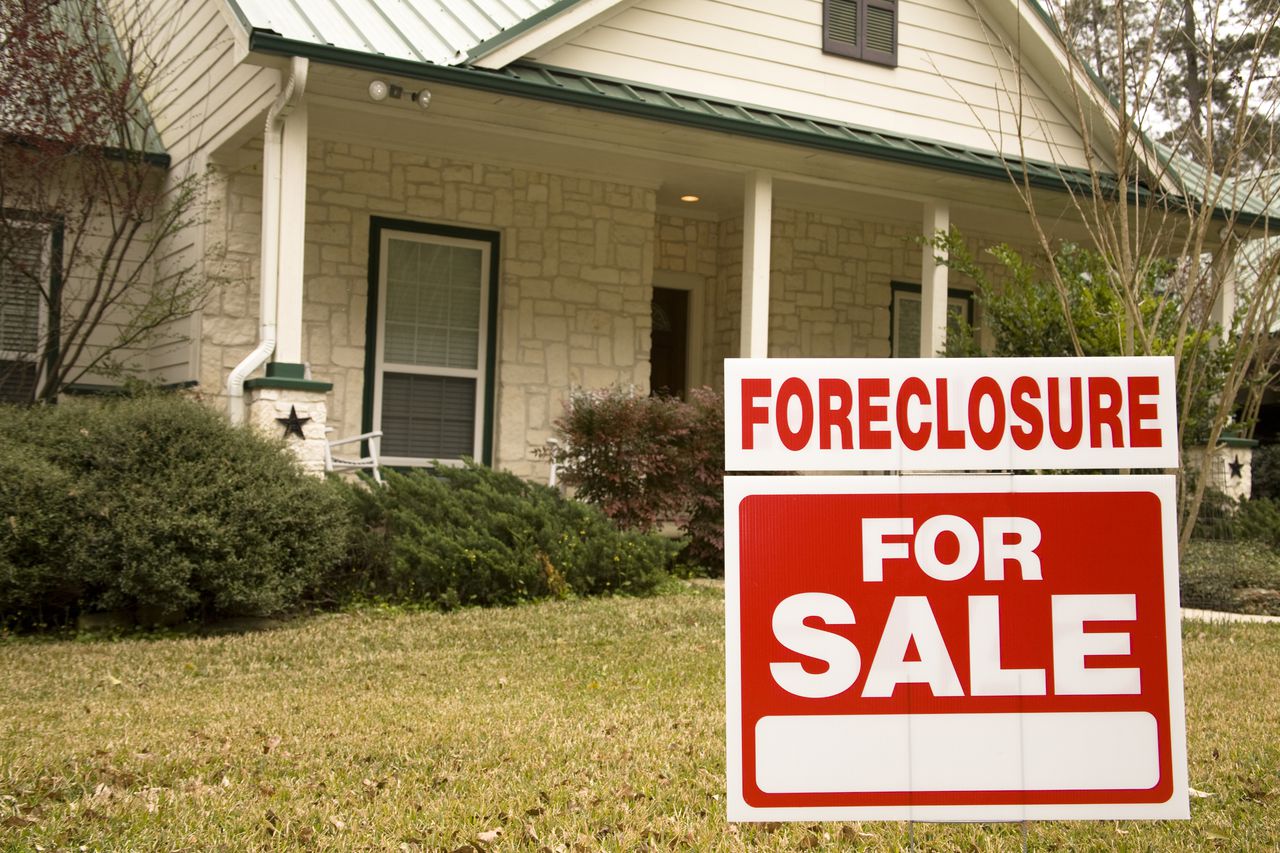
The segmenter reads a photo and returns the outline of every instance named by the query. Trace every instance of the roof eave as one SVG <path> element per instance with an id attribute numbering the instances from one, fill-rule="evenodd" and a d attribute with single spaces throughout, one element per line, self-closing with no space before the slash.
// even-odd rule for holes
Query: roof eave
<path id="1" fill-rule="evenodd" d="M 463 66 L 442 66 L 287 39 L 273 32 L 257 30 L 250 35 L 250 50 L 273 56 L 303 56 L 322 63 L 491 92 L 495 92 L 728 133 L 733 135 L 779 142 L 1000 181 L 1023 180 L 1032 187 L 1061 191 L 1068 188 L 1089 191 L 1088 178 L 1043 163 L 1023 177 L 1020 163 L 1011 160 L 1009 168 L 997 162 L 936 155 L 909 147 L 891 148 L 851 138 L 790 129 L 773 125 L 653 104 L 638 100 L 630 102 L 556 86 L 529 83 L 513 73 L 481 70 Z M 761 113 L 777 112 L 754 107 Z M 947 146 L 959 152 L 958 146 Z"/>

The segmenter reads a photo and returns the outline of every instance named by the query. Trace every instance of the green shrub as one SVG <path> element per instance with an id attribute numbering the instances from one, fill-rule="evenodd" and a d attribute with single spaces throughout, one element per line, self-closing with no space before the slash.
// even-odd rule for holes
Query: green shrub
<path id="1" fill-rule="evenodd" d="M 32 456 L 25 447 L 0 438 L 0 624 L 19 615 L 28 623 L 43 624 L 65 620 L 71 609 L 77 604 L 82 583 L 73 574 L 84 562 L 72 557 L 73 543 L 79 542 L 75 536 L 68 536 L 68 524 L 74 515 L 75 491 L 71 476 L 47 460 Z"/>
<path id="2" fill-rule="evenodd" d="M 336 486 L 305 474 L 281 444 L 229 424 L 223 416 L 197 403 L 172 396 L 148 395 L 97 404 L 68 404 L 27 409 L 0 408 L 0 469 L 5 481 L 0 496 L 8 522 L 0 531 L 0 620 L 21 625 L 39 624 L 60 608 L 64 619 L 78 612 L 109 610 L 193 618 L 282 612 L 321 594 L 346 544 L 351 519 Z"/>
<path id="3" fill-rule="evenodd" d="M 1267 545 L 1276 550 L 1280 550 L 1280 502 L 1270 498 L 1256 498 L 1241 501 L 1230 515 L 1232 532 L 1235 539 L 1255 541 Z"/>
<path id="4" fill-rule="evenodd" d="M 716 573 L 723 571 L 723 510 L 724 426 L 722 397 L 706 388 L 692 391 L 688 402 L 665 396 L 640 396 L 633 391 L 615 388 L 573 393 L 555 426 L 560 443 L 551 454 L 562 468 L 564 484 L 574 488 L 576 497 L 595 505 L 624 528 L 648 532 L 664 521 L 675 521 L 689 538 L 681 558 Z"/>
<path id="5" fill-rule="evenodd" d="M 1256 498 L 1280 499 L 1280 444 L 1268 444 L 1255 448 L 1251 463 L 1251 497 Z"/>
<path id="6" fill-rule="evenodd" d="M 502 605 L 548 597 L 651 592 L 664 577 L 668 551 L 659 537 L 620 532 L 598 510 L 561 497 L 556 491 L 477 464 L 458 467 L 445 466 L 403 474 L 388 472 L 386 489 L 351 488 L 350 497 L 365 521 L 366 536 L 356 543 L 361 550 L 354 562 L 370 566 L 368 574 L 355 573 L 355 592 L 447 609 L 467 605 Z"/>
<path id="7" fill-rule="evenodd" d="M 1195 541 L 1189 544 L 1181 559 L 1181 599 L 1184 607 L 1234 612 L 1280 615 L 1280 556 L 1261 543 L 1248 541 L 1228 542 Z"/>

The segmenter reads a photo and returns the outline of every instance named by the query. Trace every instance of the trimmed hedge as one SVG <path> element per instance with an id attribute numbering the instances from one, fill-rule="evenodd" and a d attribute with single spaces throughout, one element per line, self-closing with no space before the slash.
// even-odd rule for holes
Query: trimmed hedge
<path id="1" fill-rule="evenodd" d="M 1184 607 L 1233 612 L 1280 615 L 1280 556 L 1262 543 L 1246 541 L 1236 542 L 1192 541 L 1181 557 L 1181 599 Z"/>
<path id="2" fill-rule="evenodd" d="M 387 471 L 387 489 L 352 488 L 347 495 L 365 523 L 365 537 L 357 538 L 353 564 L 363 567 L 346 576 L 347 596 L 380 598 L 449 610 L 455 607 L 505 605 L 539 599 L 619 593 L 642 594 L 652 592 L 665 579 L 669 548 L 662 538 L 620 531 L 596 509 L 564 498 L 552 489 L 470 462 L 460 467 L 442 465 L 405 474 Z"/>
<path id="3" fill-rule="evenodd" d="M 223 416 L 196 402 L 168 395 L 146 394 L 129 399 L 26 408 L 0 407 L 0 520 L 0 615 L 0 623 L 20 627 L 66 624 L 82 612 L 126 611 L 147 622 L 280 613 L 320 596 L 347 547 L 351 521 L 339 487 L 305 474 L 281 443 L 230 425 Z"/>
<path id="4" fill-rule="evenodd" d="M 402 474 L 389 470 L 386 489 L 352 488 L 347 494 L 365 526 L 365 534 L 354 541 L 353 564 L 368 567 L 348 574 L 346 594 L 410 602 L 447 610 L 462 606 L 511 604 L 540 598 L 652 592 L 665 577 L 670 548 L 660 537 L 620 532 L 603 514 L 591 507 L 564 498 L 553 489 L 525 481 L 513 475 L 470 463 L 460 467 L 444 466 Z"/>

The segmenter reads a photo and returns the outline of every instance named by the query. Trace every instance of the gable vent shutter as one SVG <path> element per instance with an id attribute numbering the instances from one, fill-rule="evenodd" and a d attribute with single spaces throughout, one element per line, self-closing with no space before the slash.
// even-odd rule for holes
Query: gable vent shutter
<path id="1" fill-rule="evenodd" d="M 866 4 L 865 13 L 865 33 L 863 59 L 893 66 L 897 65 L 897 4 L 896 0 L 863 0 Z"/>
<path id="2" fill-rule="evenodd" d="M 859 25 L 859 5 L 866 0 L 826 0 L 824 4 L 823 48 L 825 52 L 859 58 L 861 54 L 858 35 Z"/>

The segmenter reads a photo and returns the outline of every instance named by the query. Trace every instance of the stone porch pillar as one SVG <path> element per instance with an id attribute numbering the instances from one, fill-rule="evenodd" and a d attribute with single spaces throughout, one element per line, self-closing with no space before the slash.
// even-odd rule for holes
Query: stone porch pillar
<path id="1" fill-rule="evenodd" d="M 256 430 L 266 435 L 283 438 L 308 472 L 318 475 L 324 474 L 324 468 L 327 416 L 327 396 L 333 384 L 271 375 L 272 371 L 279 373 L 280 364 L 268 365 L 268 377 L 246 381 L 247 409 L 247 421 Z"/>

